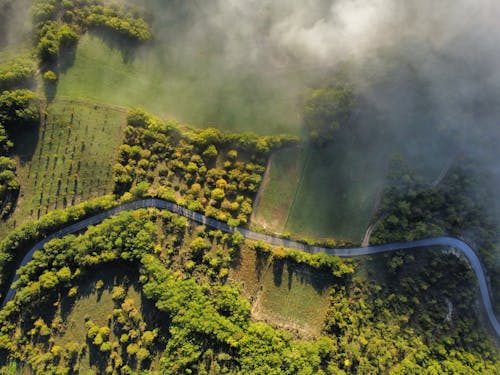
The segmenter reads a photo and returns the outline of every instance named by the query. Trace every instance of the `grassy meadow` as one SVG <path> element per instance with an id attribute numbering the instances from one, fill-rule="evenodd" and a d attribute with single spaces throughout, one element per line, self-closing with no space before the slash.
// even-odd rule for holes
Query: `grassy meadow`
<path id="1" fill-rule="evenodd" d="M 307 154 L 304 148 L 298 148 L 287 149 L 279 151 L 273 154 L 268 165 L 267 176 L 263 179 L 260 196 L 255 208 L 252 218 L 252 224 L 259 228 L 279 233 L 285 232 L 285 226 L 289 213 L 302 173 Z"/>
<path id="2" fill-rule="evenodd" d="M 308 237 L 331 237 L 343 239 L 360 240 L 370 221 L 377 201 L 378 194 L 383 186 L 386 172 L 385 163 L 374 163 L 374 159 L 365 159 L 347 145 L 341 144 L 322 150 L 312 150 L 308 148 L 301 150 L 287 150 L 276 155 L 269 174 L 269 180 L 262 193 L 262 197 L 256 211 L 254 224 L 269 230 L 282 233 L 288 232 Z"/>
<path id="3" fill-rule="evenodd" d="M 241 251 L 239 261 L 230 269 L 229 276 L 231 281 L 241 284 L 244 296 L 249 299 L 252 305 L 252 317 L 257 320 L 267 322 L 274 326 L 282 327 L 308 337 L 319 335 L 323 326 L 325 315 L 329 305 L 329 292 L 334 282 L 334 277 L 325 272 L 302 265 L 297 265 L 289 261 L 258 255 L 252 248 L 244 247 Z"/>
<path id="4" fill-rule="evenodd" d="M 352 149 L 346 144 L 334 144 L 328 149 L 316 151 L 309 150 L 305 165 L 285 222 L 285 231 L 315 237 L 334 237 L 343 239 L 360 240 L 368 226 L 376 205 L 377 197 L 383 186 L 386 173 L 386 165 L 370 158 L 366 159 L 356 149 Z"/>
<path id="5" fill-rule="evenodd" d="M 31 129 L 20 132 L 13 137 L 16 158 L 18 162 L 18 175 L 22 186 L 16 208 L 10 220 L 5 223 L 8 228 L 31 219 L 36 219 L 54 209 L 60 209 L 111 192 L 113 186 L 112 167 L 115 162 L 117 149 L 121 142 L 127 114 L 121 109 L 102 106 L 89 102 L 60 99 L 48 106 L 39 127 L 35 132 Z"/>
<path id="6" fill-rule="evenodd" d="M 86 34 L 81 38 L 75 56 L 65 56 L 62 64 L 68 67 L 61 72 L 57 95 L 90 99 L 101 102 L 125 106 L 141 106 L 153 113 L 197 126 L 216 126 L 222 129 L 237 131 L 254 131 L 262 133 L 298 132 L 298 118 L 295 109 L 295 98 L 287 94 L 287 89 L 276 82 L 272 82 L 274 77 L 263 76 L 255 72 L 238 70 L 230 71 L 220 69 L 203 56 L 197 56 L 185 61 L 169 57 L 168 45 L 162 44 L 146 46 L 136 50 L 124 49 L 108 38 L 104 38 L 91 34 Z"/>

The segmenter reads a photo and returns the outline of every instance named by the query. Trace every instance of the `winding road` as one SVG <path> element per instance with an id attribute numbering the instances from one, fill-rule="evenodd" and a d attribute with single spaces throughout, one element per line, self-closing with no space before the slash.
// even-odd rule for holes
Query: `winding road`
<path id="1" fill-rule="evenodd" d="M 303 243 L 255 232 L 242 228 L 231 227 L 225 223 L 205 216 L 200 213 L 191 211 L 172 202 L 159 199 L 149 198 L 123 204 L 68 226 L 48 236 L 34 245 L 21 261 L 19 267 L 26 265 L 32 258 L 35 251 L 42 249 L 45 244 L 53 239 L 80 231 L 91 225 L 97 224 L 108 218 L 121 212 L 145 208 L 154 208 L 167 210 L 176 213 L 201 224 L 230 233 L 237 231 L 248 239 L 265 242 L 273 245 L 300 250 L 310 253 L 323 253 L 334 256 L 347 257 L 365 256 L 400 250 L 412 250 L 420 248 L 437 247 L 453 248 L 460 252 L 468 261 L 477 278 L 484 308 L 490 323 L 498 338 L 500 338 L 500 324 L 495 315 L 492 305 L 491 296 L 484 270 L 477 255 L 469 245 L 459 239 L 451 237 L 439 237 L 407 242 L 393 243 L 381 245 L 364 247 L 339 249 L 308 245 Z M 18 279 L 17 273 L 13 279 L 9 290 L 3 302 L 2 307 L 14 297 L 16 291 L 12 284 Z"/>

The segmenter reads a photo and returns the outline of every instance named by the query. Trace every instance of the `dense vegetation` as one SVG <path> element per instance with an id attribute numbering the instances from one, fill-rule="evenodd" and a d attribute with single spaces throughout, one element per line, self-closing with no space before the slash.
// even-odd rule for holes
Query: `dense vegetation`
<path id="1" fill-rule="evenodd" d="M 36 94 L 28 90 L 22 89 L 11 91 L 3 91 L 0 95 L 0 203 L 0 217 L 5 217 L 11 210 L 19 189 L 19 184 L 16 174 L 16 164 L 14 160 L 10 158 L 13 143 L 9 138 L 8 133 L 17 132 L 23 127 L 34 127 L 39 120 L 38 98 Z"/>
<path id="2" fill-rule="evenodd" d="M 142 42 L 151 39 L 152 35 L 148 24 L 136 14 L 114 5 L 104 5 L 100 0 L 35 0 L 33 7 L 33 19 L 35 26 L 35 43 L 37 52 L 45 71 L 44 79 L 54 82 L 58 78 L 54 70 L 58 70 L 57 64 L 60 52 L 72 49 L 78 41 L 79 36 L 87 30 L 99 28 L 109 30 L 116 33 L 125 38 L 129 42 Z"/>
<path id="3" fill-rule="evenodd" d="M 128 116 L 128 126 L 125 131 L 125 143 L 120 147 L 119 162 L 115 167 L 115 192 L 121 194 L 131 189 L 143 191 L 177 203 L 186 207 L 235 226 L 246 224 L 252 209 L 253 199 L 258 190 L 269 154 L 272 150 L 292 144 L 296 140 L 292 137 L 276 136 L 260 136 L 250 133 L 239 134 L 222 132 L 214 128 L 208 128 L 204 130 L 181 128 L 173 121 L 165 123 L 141 110 L 132 110 Z"/>
<path id="4" fill-rule="evenodd" d="M 21 56 L 0 64 L 0 91 L 15 89 L 26 85 L 33 77 L 35 73 L 35 65 L 32 58 L 30 57 Z"/>
<path id="5" fill-rule="evenodd" d="M 499 255 L 496 249 L 498 241 L 498 225 L 489 213 L 488 208 L 495 193 L 486 189 L 487 184 L 482 179 L 487 177 L 479 175 L 473 162 L 465 160 L 450 170 L 438 186 L 430 187 L 422 182 L 417 175 L 410 170 L 399 157 L 393 160 L 388 184 L 381 204 L 380 213 L 381 220 L 377 225 L 372 237 L 374 243 L 386 243 L 396 241 L 408 241 L 432 236 L 447 235 L 463 237 L 477 250 L 489 276 L 494 297 L 500 289 L 500 277 L 497 260 Z M 391 265 L 389 269 L 412 265 L 416 260 L 409 255 L 390 256 L 391 262 L 400 266 Z M 499 298 L 492 298 L 496 308 L 500 309 Z M 456 278 L 453 273 L 449 273 L 449 278 Z M 434 270 L 438 275 L 441 271 Z"/>
<path id="6" fill-rule="evenodd" d="M 121 213 L 82 233 L 50 241 L 20 272 L 16 296 L 0 312 L 0 365 L 0 373 L 25 369 L 40 374 L 75 374 L 90 369 L 97 373 L 130 374 L 161 369 L 162 373 L 236 374 L 411 373 L 494 373 L 500 366 L 499 354 L 477 319 L 473 275 L 461 260 L 430 250 L 375 257 L 362 264 L 320 254 L 313 255 L 246 241 L 240 233 L 227 234 L 190 223 L 186 218 L 152 209 Z M 39 189 L 31 198 L 38 200 L 37 221 L 27 222 L 11 231 L 0 243 L 0 289 L 4 296 L 17 262 L 30 246 L 58 229 L 128 200 L 148 195 L 166 199 L 234 226 L 247 224 L 270 152 L 297 142 L 291 137 L 262 137 L 249 133 L 225 133 L 213 128 L 198 130 L 156 118 L 140 110 L 130 110 L 113 177 L 115 196 L 107 196 L 74 206 L 77 193 L 83 201 L 84 190 L 106 183 L 107 169 L 83 154 L 95 153 L 100 160 L 106 158 L 94 148 L 114 148 L 101 139 L 108 119 L 95 116 L 88 140 L 70 135 L 88 133 L 74 108 L 64 114 L 53 115 L 50 109 L 43 113 L 43 130 L 37 162 L 29 165 Z M 490 275 L 494 292 L 499 290 L 500 276 L 495 268 L 496 223 L 490 222 L 480 202 L 489 202 L 484 196 L 473 196 L 474 172 L 465 167 L 454 169 L 438 187 L 426 187 L 400 163 L 394 166 L 390 184 L 384 196 L 374 242 L 388 242 L 441 234 L 466 235 L 477 246 Z M 255 273 L 264 258 L 277 274 L 283 260 L 304 267 L 309 273 L 328 272 L 334 283 L 325 287 L 331 300 L 320 336 L 306 341 L 264 323 L 253 321 L 250 301 L 243 298 L 238 280 L 229 278 L 230 271 L 240 262 L 242 249 L 256 253 Z M 90 29 L 113 32 L 128 42 L 143 42 L 153 38 L 147 23 L 133 12 L 95 0 L 38 0 L 34 1 L 35 43 L 45 83 L 57 83 L 61 53 L 73 50 L 81 34 Z M 35 72 L 29 60 L 17 59 L 0 66 L 0 91 L 0 109 L 0 186 L 1 216 L 11 211 L 10 202 L 19 189 L 14 161 L 9 157 L 13 144 L 8 135 L 31 130 L 40 123 L 38 96 L 23 88 Z M 114 267 L 125 271 L 136 269 L 148 312 L 140 309 L 120 283 L 112 288 L 113 308 L 102 322 L 85 317 L 85 336 L 65 341 L 61 340 L 73 323 L 64 318 L 86 292 L 80 287 L 95 270 Z M 335 85 L 315 90 L 305 104 L 304 121 L 314 146 L 330 143 L 339 129 L 349 129 L 355 98 L 348 85 Z M 83 183 L 83 171 L 100 170 Z M 99 295 L 104 282 L 98 281 L 94 292 Z M 64 210 L 47 213 L 60 202 Z"/>
<path id="7" fill-rule="evenodd" d="M 338 83 L 322 88 L 314 89 L 305 102 L 303 113 L 303 121 L 305 126 L 309 133 L 312 142 L 323 146 L 334 138 L 337 130 L 348 127 L 351 119 L 355 104 L 356 99 L 352 87 L 345 83 Z"/>
<path id="8" fill-rule="evenodd" d="M 70 236 L 51 241 L 21 270 L 15 298 L 1 312 L 0 346 L 5 364 L 20 363 L 38 373 L 79 373 L 86 363 L 98 372 L 127 374 L 160 365 L 162 373 L 290 373 L 411 373 L 426 371 L 457 373 L 491 373 L 499 363 L 498 353 L 480 325 L 474 310 L 473 276 L 463 263 L 444 254 L 421 250 L 418 258 L 411 254 L 375 258 L 365 265 L 369 278 L 354 273 L 361 266 L 331 257 L 273 248 L 263 243 L 248 244 L 239 233 L 227 234 L 192 225 L 187 219 L 167 212 L 142 210 L 120 214 L 78 236 Z M 246 223 L 245 211 L 229 209 L 231 203 L 247 203 L 249 212 L 269 150 L 289 143 L 292 139 L 223 133 L 215 129 L 193 130 L 171 122 L 166 123 L 139 110 L 129 112 L 124 144 L 119 151 L 119 163 L 115 168 L 115 190 L 126 199 L 150 194 L 166 198 L 235 225 Z M 278 264 L 284 256 L 290 261 L 331 272 L 336 281 L 330 292 L 330 304 L 321 337 L 310 341 L 302 341 L 264 323 L 252 322 L 249 302 L 241 297 L 239 287 L 228 278 L 230 268 L 238 264 L 242 246 L 250 246 L 258 255 Z M 114 309 L 104 325 L 86 320 L 86 339 L 62 343 L 60 338 L 68 328 L 58 309 L 75 303 L 83 279 L 98 267 L 123 264 L 139 268 L 144 297 L 154 305 L 155 321 L 146 321 L 119 284 L 113 290 Z M 16 255 L 40 238 L 62 226 L 119 203 L 112 196 L 44 216 L 40 221 L 26 224 L 13 232 L 1 243 L 3 287 L 11 275 L 3 271 L 12 265 Z M 403 207 L 392 200 L 407 194 L 396 182 L 412 180 L 395 174 L 384 205 L 386 211 Z M 383 222 L 374 238 L 380 241 L 389 239 Z M 461 182 L 452 195 L 456 197 L 464 186 Z M 383 278 L 377 270 L 381 267 L 387 270 Z M 393 170 L 403 173 L 401 164 Z"/>
<path id="9" fill-rule="evenodd" d="M 478 327 L 467 326 L 467 322 L 476 322 L 470 310 L 466 316 L 456 315 L 454 324 L 442 326 L 443 310 L 435 307 L 431 314 L 427 310 L 411 309 L 418 300 L 414 294 L 405 293 L 354 275 L 352 267 L 336 258 L 325 257 L 324 261 L 305 260 L 310 256 L 300 252 L 292 256 L 298 260 L 328 269 L 336 276 L 336 285 L 331 291 L 331 304 L 322 336 L 312 341 L 301 341 L 266 324 L 250 321 L 250 304 L 240 297 L 239 288 L 227 280 L 228 270 L 238 259 L 241 247 L 249 245 L 237 234 L 226 234 L 190 224 L 186 219 L 171 213 L 154 210 L 141 210 L 120 214 L 78 236 L 69 236 L 49 242 L 21 272 L 16 296 L 1 312 L 0 344 L 4 356 L 28 365 L 37 373 L 77 373 L 85 360 L 98 372 L 127 374 L 150 367 L 154 358 L 161 353 L 161 373 L 253 373 L 257 374 L 332 373 L 414 373 L 426 370 L 437 373 L 492 372 L 498 364 L 498 355 Z M 97 267 L 112 264 L 129 264 L 139 268 L 144 296 L 155 305 L 157 321 L 147 323 L 118 284 L 113 290 L 115 308 L 104 326 L 87 320 L 86 342 L 69 342 L 62 346 L 57 344 L 67 328 L 67 323 L 58 318 L 59 305 L 71 306 L 79 295 L 78 284 Z M 459 297 L 464 298 L 459 311 L 464 312 L 474 296 L 469 283 Z M 256 243 L 255 249 L 264 256 L 281 257 L 280 253 L 275 253 Z M 463 272 L 463 266 L 458 264 L 457 272 Z"/>
<path id="10" fill-rule="evenodd" d="M 65 226 L 75 222 L 81 219 L 116 205 L 117 203 L 113 196 L 104 196 L 69 208 L 65 210 L 61 210 L 55 211 L 43 216 L 40 220 L 28 222 L 12 231 L 0 242 L 0 288 L 3 297 L 15 271 L 15 264 L 23 256 L 23 252 L 26 251 L 37 242 L 53 232 Z"/>

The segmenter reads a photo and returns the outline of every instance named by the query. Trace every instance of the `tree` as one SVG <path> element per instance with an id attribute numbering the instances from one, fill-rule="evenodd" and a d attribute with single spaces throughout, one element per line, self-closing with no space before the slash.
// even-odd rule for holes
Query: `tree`
<path id="1" fill-rule="evenodd" d="M 142 347 L 137 350 L 136 357 L 139 362 L 141 362 L 146 359 L 149 358 L 150 354 L 150 353 L 146 348 L 142 348 Z"/>
<path id="2" fill-rule="evenodd" d="M 59 282 L 58 277 L 53 272 L 49 271 L 45 271 L 40 277 L 39 279 L 41 287 L 45 289 L 50 290 L 57 286 Z"/>
<path id="3" fill-rule="evenodd" d="M 78 36 L 74 30 L 66 23 L 64 23 L 60 28 L 58 31 L 58 36 L 61 47 L 66 48 L 72 47 L 76 45 L 78 41 Z"/>
<path id="4" fill-rule="evenodd" d="M 223 199 L 225 197 L 225 193 L 223 189 L 217 188 L 215 188 L 211 193 L 211 198 L 219 201 Z"/>
<path id="5" fill-rule="evenodd" d="M 56 82 L 57 82 L 58 78 L 56 74 L 51 70 L 49 70 L 44 73 L 43 78 L 47 83 L 51 83 L 52 84 Z"/>
<path id="6" fill-rule="evenodd" d="M 61 268 L 56 274 L 60 281 L 65 282 L 69 281 L 71 277 L 71 272 L 70 268 L 66 266 L 66 267 Z"/>
<path id="7" fill-rule="evenodd" d="M 204 156 L 210 159 L 214 159 L 218 154 L 217 148 L 212 144 L 211 143 L 203 153 L 203 157 Z"/>
<path id="8" fill-rule="evenodd" d="M 20 124 L 25 125 L 32 125 L 39 122 L 38 95 L 29 90 L 21 89 L 22 90 L 4 91 L 0 96 L 0 124 L 2 124 L 8 129 L 16 126 Z"/>
<path id="9" fill-rule="evenodd" d="M 353 109 L 355 104 L 355 97 L 353 91 L 348 85 L 341 84 L 319 89 L 315 89 L 305 103 L 303 117 L 304 124 L 309 133 L 311 140 L 316 143 L 322 145 L 333 139 L 335 130 L 348 125 L 351 118 Z"/>
<path id="10" fill-rule="evenodd" d="M 7 62 L 0 65 L 0 91 L 8 90 L 21 85 L 26 81 L 33 76 L 34 72 L 34 66 L 33 62 L 30 58 L 24 57 L 20 57 Z"/>
<path id="11" fill-rule="evenodd" d="M 122 302 L 125 298 L 127 293 L 126 292 L 125 288 L 122 286 L 114 286 L 112 292 L 112 299 L 117 302 Z"/>

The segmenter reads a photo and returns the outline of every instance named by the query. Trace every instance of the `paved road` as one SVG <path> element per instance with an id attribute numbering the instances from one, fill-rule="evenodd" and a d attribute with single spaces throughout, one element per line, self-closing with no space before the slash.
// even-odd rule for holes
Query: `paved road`
<path id="1" fill-rule="evenodd" d="M 500 325 L 493 311 L 489 288 L 483 268 L 478 257 L 472 248 L 464 242 L 456 238 L 450 237 L 437 237 L 408 242 L 392 243 L 383 245 L 353 248 L 336 249 L 317 246 L 312 246 L 302 243 L 255 232 L 242 228 L 230 227 L 225 223 L 189 210 L 174 203 L 158 199 L 145 199 L 121 205 L 68 226 L 48 236 L 36 244 L 23 258 L 19 267 L 23 266 L 31 260 L 35 251 L 39 250 L 50 240 L 80 231 L 91 225 L 97 224 L 108 218 L 121 212 L 150 207 L 167 210 L 178 214 L 204 225 L 230 233 L 237 231 L 247 238 L 253 240 L 259 240 L 274 245 L 305 251 L 311 253 L 322 253 L 342 257 L 353 257 L 370 255 L 400 250 L 411 250 L 430 247 L 451 248 L 457 250 L 467 259 L 477 278 L 484 308 L 490 323 L 498 338 L 500 338 Z M 12 281 L 10 288 L 3 302 L 2 307 L 15 296 L 15 290 L 12 285 L 18 278 L 17 273 Z"/>

